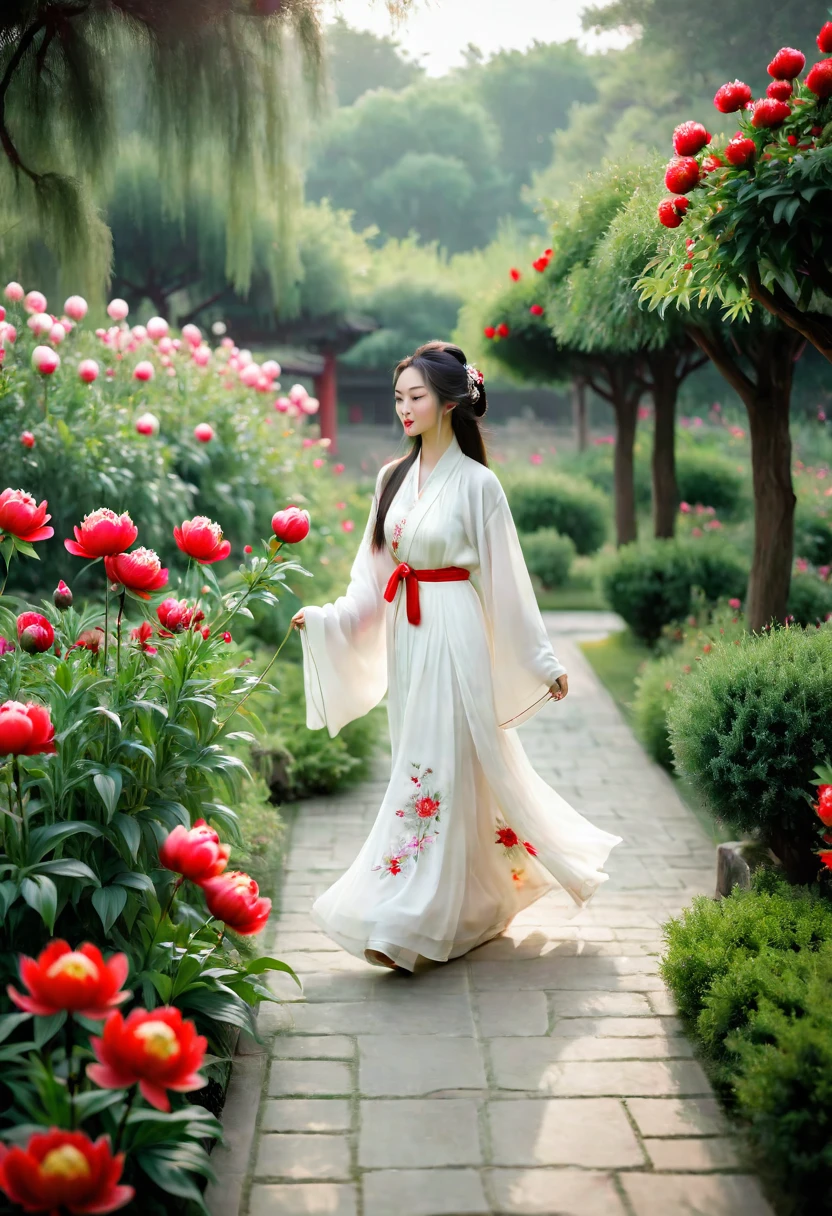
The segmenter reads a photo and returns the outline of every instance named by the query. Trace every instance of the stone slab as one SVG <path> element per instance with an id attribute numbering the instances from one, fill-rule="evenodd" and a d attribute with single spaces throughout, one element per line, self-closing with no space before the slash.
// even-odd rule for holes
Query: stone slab
<path id="1" fill-rule="evenodd" d="M 360 1105 L 359 1165 L 363 1168 L 429 1168 L 445 1166 L 472 1166 L 482 1164 L 478 1125 L 478 1104 L 472 1099 L 445 1098 L 439 1099 L 364 1100 Z"/>
<path id="2" fill-rule="evenodd" d="M 560 1169 L 530 1169 L 526 1170 L 496 1169 L 487 1171 L 486 1187 L 492 1198 L 493 1210 L 503 1216 L 627 1216 L 610 1173 L 564 1168 Z M 671 1209 L 667 1209 L 661 1216 L 670 1216 Z"/>
<path id="3" fill-rule="evenodd" d="M 708 1096 L 695 1098 L 653 1097 L 629 1098 L 627 1106 L 643 1137 L 681 1136 L 692 1137 L 724 1134 L 728 1124 L 716 1098 Z"/>
<path id="4" fill-rule="evenodd" d="M 623 1174 L 621 1183 L 636 1216 L 704 1216 L 774 1216 L 756 1179 L 748 1175 L 642 1174 Z"/>
<path id="5" fill-rule="evenodd" d="M 364 1216 L 442 1216 L 489 1216 L 492 1210 L 484 1192 L 481 1178 L 477 1170 L 432 1168 L 427 1170 L 383 1170 L 366 1172 L 363 1179 L 364 1201 Z"/>
<path id="6" fill-rule="evenodd" d="M 398 1097 L 426 1095 L 439 1091 L 486 1088 L 486 1078 L 478 1043 L 472 1038 L 437 1036 L 384 1035 L 359 1037 L 359 1093 L 373 1097 L 394 1096 Z"/>
<path id="7" fill-rule="evenodd" d="M 298 1098 L 294 1099 L 269 1099 L 264 1103 L 261 1127 L 261 1132 L 332 1132 L 345 1131 L 350 1128 L 352 1115 L 350 1103 L 348 1099 Z"/>
<path id="8" fill-rule="evenodd" d="M 346 1136 L 329 1134 L 268 1134 L 261 1135 L 255 1167 L 255 1179 L 289 1179 L 301 1181 L 349 1181 L 351 1173 L 349 1143 Z"/>
<path id="9" fill-rule="evenodd" d="M 627 1168 L 646 1165 L 646 1160 L 620 1100 L 608 1098 L 494 1100 L 487 1105 L 487 1117 L 492 1147 L 491 1163 L 501 1166 L 578 1166 L 584 1168 Z"/>
<path id="10" fill-rule="evenodd" d="M 496 1088 L 548 1094 L 555 1096 L 666 1096 L 710 1095 L 710 1086 L 700 1065 L 692 1060 L 669 1060 L 561 1061 L 550 1040 L 534 1039 L 503 1039 L 494 1041 L 489 1045 Z"/>
<path id="11" fill-rule="evenodd" d="M 699 1138 L 645 1139 L 644 1146 L 656 1171 L 697 1171 L 707 1172 L 737 1168 L 739 1163 L 735 1139 L 722 1137 Z"/>
<path id="12" fill-rule="evenodd" d="M 323 1060 L 277 1060 L 272 1063 L 270 1071 L 268 1089 L 269 1096 L 280 1096 L 284 1095 L 344 1097 L 353 1092 L 353 1075 L 349 1066 L 343 1062 Z"/>
<path id="13" fill-rule="evenodd" d="M 476 993 L 476 1005 L 480 1030 L 485 1037 L 506 1036 L 541 1036 L 547 1034 L 549 1023 L 548 1004 L 546 995 L 543 991 L 505 992 L 492 991 Z"/>
<path id="14" fill-rule="evenodd" d="M 296 1184 L 255 1184 L 251 1193 L 248 1216 L 357 1216 L 358 1211 L 356 1189 L 354 1185 L 324 1183 Z"/>
<path id="15" fill-rule="evenodd" d="M 307 1059 L 352 1060 L 355 1054 L 355 1043 L 350 1037 L 334 1035 L 313 1036 L 278 1034 L 272 1042 L 272 1057 L 279 1059 L 290 1059 L 294 1060 Z"/>

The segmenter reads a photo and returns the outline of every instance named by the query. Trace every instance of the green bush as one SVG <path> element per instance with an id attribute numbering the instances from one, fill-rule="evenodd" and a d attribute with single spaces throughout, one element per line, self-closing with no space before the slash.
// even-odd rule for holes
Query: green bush
<path id="1" fill-rule="evenodd" d="M 622 616 L 634 633 L 652 645 L 659 637 L 664 626 L 687 615 L 690 608 L 693 588 L 701 586 L 709 603 L 723 596 L 739 596 L 744 592 L 747 575 L 742 559 L 720 540 L 712 541 L 702 539 L 697 541 L 677 540 L 656 540 L 641 544 L 636 543 L 622 547 L 605 565 L 602 576 L 602 587 L 611 607 Z"/>
<path id="2" fill-rule="evenodd" d="M 832 610 L 832 586 L 820 579 L 817 575 L 807 572 L 792 575 L 788 601 L 788 611 L 800 625 L 813 625 L 824 620 Z"/>
<path id="3" fill-rule="evenodd" d="M 569 475 L 577 475 L 587 479 L 611 500 L 614 492 L 614 446 L 610 444 L 593 444 L 582 452 L 569 454 Z M 634 485 L 636 505 L 640 508 L 648 508 L 652 498 L 652 477 L 649 454 L 647 445 L 637 441 L 634 450 Z"/>
<path id="4" fill-rule="evenodd" d="M 748 1129 L 763 1167 L 789 1202 L 783 1207 L 796 1215 L 832 1212 L 832 902 L 816 891 L 788 886 L 770 870 L 757 871 L 751 891 L 735 890 L 729 898 L 717 902 L 703 896 L 665 926 L 667 949 L 661 970 L 701 1047 L 719 1091 Z"/>
<path id="5" fill-rule="evenodd" d="M 691 446 L 678 452 L 676 462 L 676 474 L 680 499 L 693 505 L 700 504 L 714 507 L 718 514 L 731 516 L 736 518 L 744 515 L 748 505 L 744 480 L 735 463 L 712 449 Z"/>
<path id="6" fill-rule="evenodd" d="M 506 493 L 518 532 L 533 533 L 541 529 L 553 528 L 560 534 L 571 538 L 578 553 L 584 555 L 596 552 L 606 540 L 610 501 L 586 479 L 557 474 L 535 476 L 506 481 Z"/>
<path id="7" fill-rule="evenodd" d="M 658 763 L 669 770 L 673 768 L 673 754 L 670 746 L 667 722 L 667 715 L 674 696 L 677 682 L 682 678 L 678 658 L 672 655 L 648 662 L 636 678 L 636 685 L 632 708 L 635 732 L 650 756 Z"/>
<path id="8" fill-rule="evenodd" d="M 821 503 L 799 499 L 795 514 L 795 526 L 794 549 L 796 556 L 805 558 L 814 565 L 818 566 L 832 563 L 832 520 L 827 502 Z"/>
<path id="9" fill-rule="evenodd" d="M 832 625 L 819 628 L 779 628 L 757 636 L 745 635 L 735 643 L 715 642 L 711 661 L 701 664 L 679 689 L 667 717 L 676 768 L 690 778 L 700 795 L 722 818 L 744 833 L 759 831 L 783 863 L 787 873 L 801 881 L 813 880 L 817 872 L 814 815 L 806 798 L 816 765 L 832 752 L 832 716 L 829 711 L 832 688 Z"/>
<path id="10" fill-rule="evenodd" d="M 542 528 L 533 533 L 521 535 L 521 545 L 529 571 L 538 577 L 543 588 L 547 590 L 561 586 L 567 581 L 576 552 L 575 544 L 569 536 L 562 536 L 555 528 Z"/>

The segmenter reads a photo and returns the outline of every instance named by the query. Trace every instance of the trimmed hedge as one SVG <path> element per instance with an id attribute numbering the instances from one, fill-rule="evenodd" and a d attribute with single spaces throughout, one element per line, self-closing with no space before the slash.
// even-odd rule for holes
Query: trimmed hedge
<path id="1" fill-rule="evenodd" d="M 667 952 L 660 969 L 703 1052 L 721 1096 L 743 1122 L 759 1152 L 761 1166 L 789 1202 L 783 1205 L 795 1216 L 832 1214 L 832 902 L 817 890 L 788 886 L 772 870 L 757 871 L 751 891 L 735 890 L 729 898 L 717 902 L 703 896 L 665 926 Z"/>
<path id="2" fill-rule="evenodd" d="M 815 501 L 798 500 L 795 516 L 795 526 L 794 551 L 796 556 L 804 558 L 814 565 L 818 566 L 832 563 L 832 520 L 827 502 L 820 505 Z"/>
<path id="3" fill-rule="evenodd" d="M 744 478 L 737 468 L 737 464 L 714 450 L 700 447 L 689 447 L 678 452 L 676 460 L 677 484 L 681 500 L 693 505 L 700 504 L 714 507 L 718 514 L 739 518 L 745 515 L 749 505 Z"/>
<path id="4" fill-rule="evenodd" d="M 812 881 L 817 875 L 816 821 L 806 795 L 811 792 L 815 766 L 832 753 L 832 625 L 819 628 L 779 628 L 756 636 L 747 634 L 731 643 L 716 641 L 708 662 L 700 664 L 679 686 L 667 717 L 676 769 L 688 776 L 706 803 L 727 822 L 743 833 L 758 831 L 782 861 L 789 875 L 799 881 Z"/>
<path id="5" fill-rule="evenodd" d="M 665 626 L 686 616 L 690 610 L 693 588 L 701 586 L 709 603 L 719 598 L 744 595 L 747 579 L 747 568 L 741 556 L 720 541 L 667 539 L 623 546 L 607 561 L 602 574 L 602 589 L 612 608 L 621 615 L 634 633 L 651 645 L 655 644 Z"/>
<path id="6" fill-rule="evenodd" d="M 570 569 L 576 553 L 575 545 L 570 537 L 561 535 L 555 528 L 542 528 L 534 533 L 520 535 L 521 545 L 529 571 L 538 577 L 544 590 L 548 590 L 561 586 L 568 580 Z"/>
<path id="7" fill-rule="evenodd" d="M 584 555 L 595 553 L 603 544 L 607 536 L 609 512 L 609 500 L 586 479 L 553 474 L 506 481 L 506 493 L 518 532 L 530 534 L 542 529 L 554 529 L 562 536 L 570 536 L 578 553 Z"/>
<path id="8" fill-rule="evenodd" d="M 827 615 L 832 612 L 832 587 L 814 574 L 807 572 L 792 575 L 787 609 L 799 625 L 813 625 L 825 620 Z"/>

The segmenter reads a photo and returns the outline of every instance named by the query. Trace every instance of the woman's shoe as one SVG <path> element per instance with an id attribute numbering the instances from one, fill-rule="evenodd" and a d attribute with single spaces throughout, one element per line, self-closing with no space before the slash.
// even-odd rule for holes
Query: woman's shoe
<path id="1" fill-rule="evenodd" d="M 386 967 L 395 970 L 405 970 L 397 965 L 394 961 L 385 954 L 378 950 L 368 948 L 365 952 L 365 959 L 372 964 Z"/>

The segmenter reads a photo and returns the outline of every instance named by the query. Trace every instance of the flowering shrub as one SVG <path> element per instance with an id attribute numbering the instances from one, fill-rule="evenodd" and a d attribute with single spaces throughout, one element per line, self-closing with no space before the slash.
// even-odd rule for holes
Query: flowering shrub
<path id="1" fill-rule="evenodd" d="M 113 1211 L 136 1186 L 143 1196 L 148 1186 L 201 1203 L 195 1176 L 211 1174 L 202 1141 L 220 1132 L 215 1119 L 180 1096 L 205 1086 L 205 1051 L 227 1058 L 230 1027 L 254 1031 L 253 1006 L 272 997 L 261 976 L 286 964 L 226 947 L 226 932 L 255 935 L 265 928 L 271 908 L 249 875 L 226 869 L 239 834 L 233 804 L 246 769 L 234 746 L 254 737 L 232 727 L 278 655 L 256 677 L 237 663 L 230 630 L 257 605 L 275 606 L 290 575 L 308 573 L 282 550 L 286 542 L 273 535 L 219 584 L 215 570 L 230 554 L 220 528 L 209 519 L 184 520 L 170 534 L 191 560 L 184 576 L 172 576 L 127 513 L 97 508 L 64 537 L 62 570 L 83 559 L 103 584 L 103 607 L 77 605 L 65 580 L 39 614 L 8 593 L 0 602 L 0 768 L 0 970 L 11 981 L 22 949 L 18 980 L 8 985 L 12 1012 L 0 1020 L 6 1067 L 14 1077 L 12 1106 L 0 1113 L 0 1138 L 35 1121 L 53 1128 L 46 1146 L 37 1139 L 0 1154 L 0 1187 L 15 1203 L 49 1194 L 54 1208 Z M 6 574 L 49 542 L 48 504 L 6 491 L 3 542 Z M 309 535 L 309 512 L 290 517 L 293 544 Z M 83 1123 L 99 1140 L 60 1140 Z M 136 1106 L 138 1093 L 155 1111 Z M 83 1079 L 80 1061 L 91 1059 Z"/>

